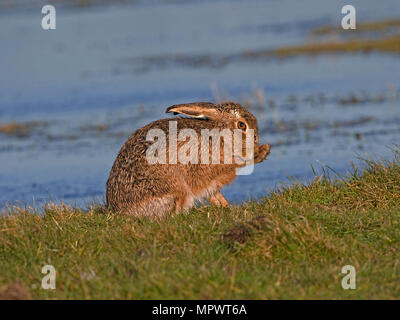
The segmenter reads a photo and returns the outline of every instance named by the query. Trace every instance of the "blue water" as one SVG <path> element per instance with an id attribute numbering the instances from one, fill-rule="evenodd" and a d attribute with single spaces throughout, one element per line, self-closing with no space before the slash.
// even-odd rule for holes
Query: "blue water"
<path id="1" fill-rule="evenodd" d="M 42 2 L 18 1 L 18 6 L 4 7 L 0 4 L 0 123 L 32 121 L 46 122 L 25 138 L 12 137 L 0 134 L 0 208 L 9 202 L 36 205 L 49 200 L 84 206 L 95 199 L 103 200 L 108 173 L 121 146 L 132 131 L 153 120 L 165 117 L 165 109 L 171 104 L 224 98 L 255 103 L 251 110 L 258 118 L 262 141 L 271 143 L 272 151 L 268 161 L 258 165 L 253 175 L 240 177 L 223 191 L 229 201 L 238 202 L 265 195 L 269 190 L 289 181 L 288 177 L 305 181 L 313 177 L 310 164 L 317 168 L 327 165 L 342 173 L 350 168 L 350 161 L 367 154 L 391 157 L 389 146 L 400 142 L 400 61 L 399 56 L 387 54 L 359 54 L 260 60 L 234 59 L 225 64 L 214 63 L 219 58 L 234 56 L 250 51 L 302 44 L 314 40 L 310 33 L 314 27 L 339 24 L 342 16 L 340 10 L 345 1 L 234 1 L 221 0 L 165 3 L 161 1 L 131 5 L 121 4 L 80 7 L 57 5 L 57 30 L 43 31 L 40 26 Z M 360 0 L 351 2 L 356 7 L 358 22 L 398 17 L 400 2 L 396 0 L 381 2 Z M 354 95 L 365 103 L 342 105 L 339 100 Z M 211 57 L 211 63 L 194 63 L 193 57 Z M 95 130 L 98 125 L 106 126 L 106 130 Z"/>

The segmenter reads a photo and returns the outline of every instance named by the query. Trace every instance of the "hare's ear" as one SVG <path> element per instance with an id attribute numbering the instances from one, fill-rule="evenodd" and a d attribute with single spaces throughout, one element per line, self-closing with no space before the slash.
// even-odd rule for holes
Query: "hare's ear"
<path id="1" fill-rule="evenodd" d="M 220 114 L 216 108 L 215 104 L 208 102 L 193 102 L 195 103 L 180 104 L 171 106 L 167 108 L 166 113 L 182 114 L 189 117 L 196 118 L 206 118 L 214 120 L 221 118 Z"/>

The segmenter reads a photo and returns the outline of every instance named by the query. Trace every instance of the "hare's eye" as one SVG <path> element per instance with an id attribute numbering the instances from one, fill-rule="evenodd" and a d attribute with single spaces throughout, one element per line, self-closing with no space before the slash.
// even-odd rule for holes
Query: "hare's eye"
<path id="1" fill-rule="evenodd" d="M 241 121 L 240 120 L 237 124 L 239 129 L 244 130 L 246 130 L 247 127 L 245 123 Z"/>

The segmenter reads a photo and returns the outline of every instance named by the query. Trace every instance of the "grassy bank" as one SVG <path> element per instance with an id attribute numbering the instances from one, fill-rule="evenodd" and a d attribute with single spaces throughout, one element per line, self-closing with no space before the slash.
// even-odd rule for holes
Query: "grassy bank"
<path id="1" fill-rule="evenodd" d="M 322 26 L 311 31 L 312 36 L 336 35 L 336 40 L 320 41 L 316 41 L 302 45 L 277 48 L 273 52 L 276 56 L 284 58 L 291 56 L 313 55 L 320 54 L 355 53 L 367 53 L 374 52 L 398 54 L 400 51 L 400 19 L 391 19 L 387 20 L 358 23 L 356 30 L 345 30 L 340 26 Z M 261 56 L 267 52 L 256 52 L 252 53 L 257 57 L 257 54 Z M 343 38 L 345 36 L 351 38 Z"/>
<path id="2" fill-rule="evenodd" d="M 307 44 L 300 46 L 286 47 L 277 49 L 274 51 L 277 56 L 282 57 L 305 55 L 311 55 L 329 53 L 355 53 L 359 52 L 364 53 L 374 52 L 393 53 L 400 53 L 400 36 L 396 35 L 379 39 L 368 40 L 360 39 L 354 39 L 342 42 L 335 41 L 316 43 Z"/>
<path id="3" fill-rule="evenodd" d="M 115 298 L 119 299 L 196 298 L 204 299 L 221 298 L 269 299 L 290 298 L 400 298 L 400 268 L 399 264 L 400 240 L 400 164 L 397 157 L 393 162 L 378 162 L 366 161 L 365 169 L 356 171 L 344 179 L 338 178 L 331 180 L 320 178 L 308 185 L 295 185 L 275 193 L 260 202 L 253 202 L 229 209 L 208 207 L 192 210 L 189 215 L 179 214 L 157 222 L 114 215 L 102 208 L 92 208 L 86 213 L 79 209 L 48 205 L 44 217 L 16 208 L 14 213 L 0 218 L 0 298 Z M 56 290 L 41 289 L 41 268 L 47 264 L 53 265 L 57 270 Z M 356 270 L 356 290 L 344 290 L 341 286 L 343 265 L 353 265 Z"/>
<path id="4" fill-rule="evenodd" d="M 355 30 L 349 29 L 345 30 L 340 26 L 324 26 L 314 29 L 312 33 L 316 35 L 335 34 L 339 33 L 352 32 L 387 32 L 391 31 L 400 32 L 400 19 L 387 19 L 387 20 L 363 22 L 364 23 L 358 23 Z"/>

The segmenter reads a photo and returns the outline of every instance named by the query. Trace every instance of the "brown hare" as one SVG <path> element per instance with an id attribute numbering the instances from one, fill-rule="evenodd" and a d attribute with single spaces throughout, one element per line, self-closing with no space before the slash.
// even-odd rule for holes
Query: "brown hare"
<path id="1" fill-rule="evenodd" d="M 177 117 L 155 121 L 137 130 L 130 136 L 121 149 L 111 170 L 107 184 L 106 196 L 108 207 L 113 210 L 122 214 L 129 214 L 138 216 L 161 217 L 172 212 L 186 211 L 194 206 L 196 200 L 201 201 L 205 200 L 212 204 L 224 206 L 230 206 L 220 191 L 223 186 L 232 182 L 237 176 L 237 169 L 249 164 L 259 163 L 266 159 L 270 151 L 270 144 L 258 145 L 258 130 L 256 118 L 248 111 L 238 103 L 230 102 L 215 104 L 208 102 L 197 102 L 172 106 L 167 109 L 167 113 L 181 114 L 187 117 Z M 200 139 L 206 128 L 210 133 L 214 128 L 221 131 L 225 129 L 239 131 L 242 140 L 240 152 L 245 152 L 249 137 L 253 139 L 253 153 L 250 159 L 237 154 L 237 149 L 231 153 L 225 153 L 225 146 L 230 146 L 231 140 L 219 139 L 216 149 L 212 138 Z M 159 136 L 157 141 L 162 148 L 158 149 L 158 154 L 165 162 L 150 162 L 148 156 L 149 150 L 156 140 L 149 139 L 149 134 L 152 129 L 161 130 L 169 138 L 164 141 Z M 179 158 L 190 150 L 199 155 L 206 153 L 206 157 L 200 161 L 178 161 L 176 156 L 171 151 L 175 146 Z M 171 138 L 172 128 L 171 123 L 175 125 L 178 133 L 184 129 L 190 129 L 194 139 L 178 139 L 176 143 Z M 217 149 L 217 163 L 210 153 Z"/>

